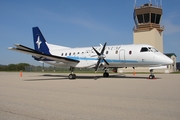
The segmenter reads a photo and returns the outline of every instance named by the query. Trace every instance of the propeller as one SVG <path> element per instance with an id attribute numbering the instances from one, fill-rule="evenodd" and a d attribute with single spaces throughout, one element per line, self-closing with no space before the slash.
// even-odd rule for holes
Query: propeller
<path id="1" fill-rule="evenodd" d="M 95 71 L 97 71 L 98 68 L 100 63 L 102 60 L 108 65 L 110 64 L 103 58 L 107 57 L 104 55 L 105 48 L 107 43 L 105 43 L 100 53 L 93 47 L 92 47 L 94 51 L 95 51 L 98 56 L 98 61 L 95 67 Z"/>

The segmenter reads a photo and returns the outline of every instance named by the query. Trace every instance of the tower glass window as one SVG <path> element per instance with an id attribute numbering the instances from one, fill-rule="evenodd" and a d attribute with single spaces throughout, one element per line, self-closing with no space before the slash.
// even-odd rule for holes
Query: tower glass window
<path id="1" fill-rule="evenodd" d="M 153 13 L 151 13 L 151 23 L 155 23 L 155 14 Z"/>
<path id="2" fill-rule="evenodd" d="M 147 14 L 144 14 L 144 22 L 147 23 L 149 22 L 149 13 L 145 13 Z"/>
<path id="3" fill-rule="evenodd" d="M 138 23 L 143 23 L 143 15 L 141 14 L 139 15 L 137 15 L 138 21 Z"/>
<path id="4" fill-rule="evenodd" d="M 161 15 L 159 14 L 157 14 L 156 17 L 156 24 L 159 24 L 160 22 Z"/>

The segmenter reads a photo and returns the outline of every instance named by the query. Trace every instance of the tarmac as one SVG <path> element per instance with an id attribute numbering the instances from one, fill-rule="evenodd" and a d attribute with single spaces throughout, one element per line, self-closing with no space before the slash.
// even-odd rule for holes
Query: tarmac
<path id="1" fill-rule="evenodd" d="M 21 77 L 19 72 L 0 72 L 0 120 L 180 120 L 180 74 L 156 74 L 157 79 L 147 80 L 148 74 L 138 74 L 134 75 L 130 74 L 124 75 L 114 74 L 107 78 L 103 78 L 101 74 L 76 74 L 78 79 L 72 80 L 67 79 L 68 74 L 56 73 L 39 73 L 23 72 Z"/>

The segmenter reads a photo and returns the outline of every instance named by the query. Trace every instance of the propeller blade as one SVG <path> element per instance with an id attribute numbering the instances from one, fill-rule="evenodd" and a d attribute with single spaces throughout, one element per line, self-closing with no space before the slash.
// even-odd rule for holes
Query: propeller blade
<path id="1" fill-rule="evenodd" d="M 98 59 L 98 61 L 95 67 L 95 71 L 98 71 L 96 70 L 100 67 L 99 66 L 101 59 Z"/>
<path id="2" fill-rule="evenodd" d="M 102 55 L 93 47 L 92 47 L 98 56 Z"/>
<path id="3" fill-rule="evenodd" d="M 101 56 L 103 54 L 107 43 L 105 43 L 102 50 L 101 51 Z"/>
<path id="4" fill-rule="evenodd" d="M 108 65 L 110 64 L 103 58 L 104 62 Z"/>

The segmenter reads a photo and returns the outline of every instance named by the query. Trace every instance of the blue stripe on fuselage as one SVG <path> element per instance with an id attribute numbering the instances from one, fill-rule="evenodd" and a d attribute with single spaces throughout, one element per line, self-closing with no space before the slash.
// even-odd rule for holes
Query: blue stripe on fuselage
<path id="1" fill-rule="evenodd" d="M 106 59 L 107 62 L 111 63 L 115 63 L 118 62 L 116 63 L 121 62 L 127 62 L 132 63 L 136 63 L 139 61 L 133 60 L 116 60 L 110 59 Z M 78 60 L 98 60 L 98 58 L 93 58 L 79 57 L 67 56 L 67 58 Z"/>
<path id="2" fill-rule="evenodd" d="M 131 63 L 138 63 L 138 61 L 134 60 L 115 60 L 111 59 L 107 59 L 105 60 L 109 63 L 118 63 L 123 62 L 121 63 L 125 62 L 128 63 L 126 62 Z M 80 57 L 72 56 L 68 56 L 66 57 L 74 60 L 98 60 L 98 58 L 92 58 Z M 37 58 L 33 56 L 34 59 L 38 61 L 52 61 L 54 60 L 46 59 Z"/>

